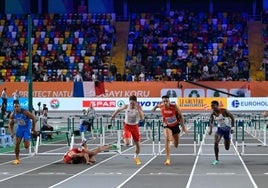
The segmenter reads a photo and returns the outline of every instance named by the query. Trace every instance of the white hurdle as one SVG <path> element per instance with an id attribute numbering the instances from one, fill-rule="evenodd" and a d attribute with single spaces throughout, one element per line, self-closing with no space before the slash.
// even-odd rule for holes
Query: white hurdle
<path id="1" fill-rule="evenodd" d="M 55 129 L 52 131 L 41 131 L 42 123 L 41 118 L 43 117 L 39 117 L 39 126 L 40 138 L 39 145 L 44 145 L 42 144 L 49 145 L 48 143 L 42 143 L 43 137 L 43 135 L 47 133 L 51 133 L 62 134 L 62 133 L 69 134 L 69 135 L 72 134 L 73 130 L 71 130 L 71 123 L 69 119 L 70 118 L 60 117 L 50 117 L 52 116 L 48 117 L 48 124 L 52 126 Z M 67 137 L 68 140 L 68 135 Z M 63 130 L 64 129 L 66 130 Z"/>
<path id="2" fill-rule="evenodd" d="M 92 122 L 92 126 L 91 131 L 89 134 L 89 138 L 91 135 L 92 141 L 90 138 L 88 142 L 93 141 L 96 143 L 89 143 L 90 146 L 94 145 L 99 146 L 109 144 L 113 144 L 113 143 L 117 145 L 118 150 L 117 151 L 116 149 L 116 153 L 121 153 L 121 147 L 120 143 L 121 139 L 121 130 L 112 129 L 110 129 L 114 127 L 112 122 L 109 118 L 109 116 L 103 115 L 99 115 L 95 116 Z M 78 122 L 74 119 L 78 117 L 81 118 L 81 116 L 76 116 L 71 118 L 71 123 L 73 127 L 77 127 L 78 126 L 73 125 Z M 86 131 L 80 131 L 81 140 L 82 139 L 86 137 L 85 134 Z M 77 145 L 73 136 L 71 142 L 72 147 L 75 145 Z M 104 152 L 105 154 L 114 153 L 115 151 L 111 150 Z M 107 138 L 110 139 L 114 139 L 114 141 L 108 141 L 107 143 Z M 83 116 L 82 119 L 86 119 L 88 118 Z M 95 142 L 98 141 L 96 138 L 98 138 L 100 142 Z M 94 137 L 94 133 L 95 131 L 96 135 Z M 112 138 L 112 136 L 117 136 L 114 138 Z M 81 121 L 78 123 L 81 124 Z"/>
<path id="3" fill-rule="evenodd" d="M 69 136 L 73 136 L 73 128 L 71 123 L 70 117 L 48 117 L 48 121 L 49 119 L 50 121 L 48 124 L 52 125 L 54 129 L 53 131 L 41 131 L 41 120 L 40 123 L 40 128 L 39 132 L 40 132 L 39 136 L 37 136 L 35 146 L 34 148 L 35 150 L 34 154 L 37 155 L 62 155 L 67 151 L 61 152 L 52 152 L 52 150 L 48 149 L 47 148 L 48 151 L 41 152 L 39 151 L 41 146 L 53 146 L 51 147 L 57 146 L 61 146 L 63 147 L 53 150 L 61 150 L 61 148 L 63 148 L 70 147 L 72 140 L 71 142 Z M 46 143 L 43 140 L 42 135 L 48 133 L 50 133 L 65 134 L 66 138 L 63 137 L 58 140 L 55 137 L 54 139 L 56 140 L 52 140 Z M 63 141 L 67 140 L 66 141 L 66 142 Z"/>

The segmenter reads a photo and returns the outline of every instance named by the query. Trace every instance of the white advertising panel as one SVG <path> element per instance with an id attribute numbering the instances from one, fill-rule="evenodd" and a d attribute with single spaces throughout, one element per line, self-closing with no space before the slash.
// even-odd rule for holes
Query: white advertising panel
<path id="1" fill-rule="evenodd" d="M 124 105 L 129 103 L 129 99 L 127 98 L 33 98 L 33 105 L 34 109 L 38 110 L 38 105 L 37 105 L 40 101 L 41 105 L 41 110 L 44 103 L 45 104 L 47 105 L 49 111 L 80 111 L 84 109 L 86 109 L 92 104 L 95 109 L 95 110 L 108 111 L 112 111 Z M 163 100 L 160 98 L 138 98 L 139 103 L 145 111 L 149 111 L 157 104 Z M 170 101 L 174 103 L 176 102 L 176 98 L 170 98 Z"/>
<path id="2" fill-rule="evenodd" d="M 254 97 L 250 97 L 248 98 L 228 98 L 227 101 L 227 106 L 228 110 L 233 111 L 261 111 L 268 110 L 268 98 L 260 98 Z"/>

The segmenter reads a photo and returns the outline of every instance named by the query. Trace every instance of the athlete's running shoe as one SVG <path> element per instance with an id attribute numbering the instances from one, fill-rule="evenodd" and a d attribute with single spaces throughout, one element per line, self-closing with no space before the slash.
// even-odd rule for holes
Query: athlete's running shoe
<path id="1" fill-rule="evenodd" d="M 19 163 L 21 162 L 17 159 L 12 162 L 15 166 L 16 165 L 21 164 Z"/>
<path id="2" fill-rule="evenodd" d="M 211 164 L 214 165 L 216 165 L 220 162 L 218 160 L 214 160 Z"/>
<path id="3" fill-rule="evenodd" d="M 115 150 L 119 150 L 119 147 L 115 144 L 110 145 L 113 147 L 110 149 Z"/>
<path id="4" fill-rule="evenodd" d="M 84 146 L 85 143 L 86 145 L 87 139 L 84 138 L 81 142 L 80 145 L 83 146 Z"/>
<path id="5" fill-rule="evenodd" d="M 138 156 L 137 156 L 135 157 L 134 158 L 134 159 L 136 163 L 136 165 L 140 165 L 141 163 L 141 162 Z"/>
<path id="6" fill-rule="evenodd" d="M 167 165 L 170 165 L 170 159 L 166 159 L 165 163 L 163 164 Z"/>

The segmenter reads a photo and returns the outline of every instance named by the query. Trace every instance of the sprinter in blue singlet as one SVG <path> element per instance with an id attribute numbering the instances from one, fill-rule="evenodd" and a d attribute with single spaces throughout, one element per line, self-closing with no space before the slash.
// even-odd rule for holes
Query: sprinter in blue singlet
<path id="1" fill-rule="evenodd" d="M 33 134 L 36 134 L 36 123 L 35 116 L 27 110 L 23 109 L 20 105 L 18 101 L 15 101 L 13 105 L 14 109 L 14 111 L 10 114 L 8 127 L 9 127 L 12 138 L 15 136 L 15 147 L 14 147 L 16 159 L 12 163 L 16 165 L 20 163 L 19 157 L 20 151 L 20 144 L 23 138 L 24 146 L 26 149 L 30 147 L 31 132 L 31 130 Z M 16 133 L 14 133 L 14 125 L 17 124 Z"/>
<path id="2" fill-rule="evenodd" d="M 217 122 L 217 130 L 215 134 L 214 147 L 215 156 L 215 160 L 212 163 L 212 165 L 217 165 L 219 161 L 219 143 L 222 137 L 224 138 L 224 145 L 226 150 L 229 150 L 230 146 L 231 136 L 229 135 L 233 134 L 234 130 L 235 122 L 233 114 L 231 113 L 227 110 L 219 107 L 219 102 L 217 101 L 212 101 L 211 104 L 212 112 L 210 116 L 210 121 L 209 119 L 210 126 L 209 135 L 213 134 L 212 133 L 212 129 L 215 121 Z"/>

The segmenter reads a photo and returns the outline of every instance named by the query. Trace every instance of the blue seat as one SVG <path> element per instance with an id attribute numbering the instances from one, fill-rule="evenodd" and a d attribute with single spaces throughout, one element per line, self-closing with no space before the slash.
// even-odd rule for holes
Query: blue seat
<path id="1" fill-rule="evenodd" d="M 76 52 L 76 56 L 81 56 L 81 50 L 77 49 Z"/>
<path id="2" fill-rule="evenodd" d="M 42 50 L 41 52 L 41 56 L 44 56 L 45 57 L 47 53 L 47 51 L 46 50 Z"/>
<path id="3" fill-rule="evenodd" d="M 53 44 L 52 49 L 53 50 L 57 50 L 58 49 L 58 45 L 57 44 Z"/>
<path id="4" fill-rule="evenodd" d="M 55 36 L 55 32 L 54 31 L 50 31 L 50 37 L 52 40 Z"/>
<path id="5" fill-rule="evenodd" d="M 69 44 L 73 44 L 74 39 L 72 38 L 74 37 L 69 37 L 67 40 Z"/>
<path id="6" fill-rule="evenodd" d="M 44 43 L 45 39 L 40 37 L 39 39 L 39 43 Z"/>
<path id="7" fill-rule="evenodd" d="M 17 72 L 17 69 L 12 69 L 11 72 L 12 76 L 15 76 Z"/>
<path id="8" fill-rule="evenodd" d="M 76 50 L 82 51 L 81 50 L 83 46 L 81 45 L 83 44 L 77 44 L 76 46 Z"/>
<path id="9" fill-rule="evenodd" d="M 7 146 L 13 146 L 13 140 L 12 142 L 13 138 L 12 140 L 11 135 L 7 134 L 5 135 L 1 135 L 0 138 L 0 143 L 1 147 L 5 148 Z"/>
<path id="10" fill-rule="evenodd" d="M 70 60 L 68 56 L 65 56 L 64 58 L 64 62 L 67 64 L 71 63 L 70 62 Z"/>
<path id="11" fill-rule="evenodd" d="M 52 70 L 51 69 L 47 69 L 47 75 L 51 76 L 52 74 Z"/>
<path id="12" fill-rule="evenodd" d="M 68 68 L 71 72 L 74 68 L 74 63 L 69 63 L 68 66 Z"/>
<path id="13" fill-rule="evenodd" d="M 80 31 L 79 33 L 79 37 L 82 38 L 84 38 L 85 35 L 83 31 Z"/>
<path id="14" fill-rule="evenodd" d="M 208 43 L 207 46 L 208 49 L 212 50 L 213 48 L 213 47 L 212 43 Z"/>
<path id="15" fill-rule="evenodd" d="M 249 54 L 249 52 L 247 48 L 243 49 L 243 52 L 242 52 L 244 56 L 248 56 Z"/>

